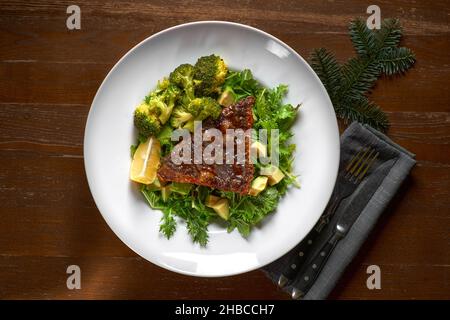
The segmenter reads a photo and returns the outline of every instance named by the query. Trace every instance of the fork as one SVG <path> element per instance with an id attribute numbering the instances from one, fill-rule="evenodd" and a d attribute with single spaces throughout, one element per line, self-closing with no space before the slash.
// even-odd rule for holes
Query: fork
<path id="1" fill-rule="evenodd" d="M 283 287 L 293 280 L 297 274 L 298 268 L 302 263 L 304 263 L 313 244 L 325 225 L 327 225 L 330 219 L 336 211 L 342 201 L 350 196 L 356 189 L 365 176 L 378 155 L 373 148 L 367 146 L 361 148 L 348 162 L 344 170 L 341 170 L 337 178 L 336 187 L 324 213 L 311 231 L 296 249 L 297 254 L 291 255 L 285 269 L 281 274 L 278 280 L 278 286 Z"/>

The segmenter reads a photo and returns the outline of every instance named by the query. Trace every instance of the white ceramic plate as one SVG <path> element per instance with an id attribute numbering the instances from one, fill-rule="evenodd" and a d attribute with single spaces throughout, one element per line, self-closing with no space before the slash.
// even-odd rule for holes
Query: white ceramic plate
<path id="1" fill-rule="evenodd" d="M 339 160 L 339 137 L 336 119 L 330 100 L 321 82 L 309 66 L 293 49 L 274 37 L 260 30 L 236 23 L 211 21 L 184 24 L 160 32 L 148 38 L 129 51 L 112 69 L 100 87 L 91 106 L 85 130 L 84 151 L 85 167 L 90 188 L 98 208 L 108 224 L 121 240 L 138 254 L 151 262 L 169 270 L 193 276 L 223 276 L 241 273 L 262 267 L 280 257 L 302 240 L 313 227 L 327 204 L 335 183 Z M 181 63 L 195 63 L 198 57 L 211 54 L 220 55 L 232 69 L 249 68 L 260 82 L 271 87 L 281 83 L 289 85 L 289 93 L 285 101 L 295 104 L 303 103 L 294 129 L 295 133 L 294 141 L 297 145 L 295 173 L 299 175 L 300 189 L 292 188 L 281 201 L 276 212 L 266 218 L 260 226 L 254 229 L 248 239 L 242 238 L 237 231 L 228 234 L 223 227 L 214 224 L 209 227 L 209 243 L 205 249 L 192 242 L 183 223 L 179 223 L 175 235 L 168 241 L 158 231 L 161 212 L 152 210 L 129 178 L 130 157 L 129 148 L 135 141 L 136 135 L 132 119 L 134 108 L 162 77 L 166 76 Z"/>

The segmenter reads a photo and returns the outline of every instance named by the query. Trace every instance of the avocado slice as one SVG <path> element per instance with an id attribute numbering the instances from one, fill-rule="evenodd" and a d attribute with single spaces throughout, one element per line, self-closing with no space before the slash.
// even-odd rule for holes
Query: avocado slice
<path id="1" fill-rule="evenodd" d="M 252 161 L 255 161 L 252 163 L 256 163 L 256 161 L 260 160 L 267 157 L 267 148 L 265 145 L 258 141 L 254 141 L 250 146 L 250 156 Z"/>
<path id="2" fill-rule="evenodd" d="M 222 93 L 218 99 L 218 103 L 223 106 L 226 107 L 234 103 L 235 101 L 235 97 L 233 92 L 231 88 L 226 88 Z"/>
<path id="3" fill-rule="evenodd" d="M 208 195 L 206 199 L 205 204 L 208 207 L 213 208 L 214 204 L 216 204 L 221 198 L 217 196 L 212 195 Z"/>
<path id="4" fill-rule="evenodd" d="M 161 191 L 162 199 L 165 203 L 167 201 L 171 193 L 171 189 L 169 184 L 168 186 L 161 187 Z"/>
<path id="5" fill-rule="evenodd" d="M 249 191 L 249 195 L 256 196 L 267 187 L 268 177 L 264 176 L 260 176 L 253 180 L 251 187 Z"/>
<path id="6" fill-rule="evenodd" d="M 267 157 L 267 146 L 258 141 L 254 141 L 251 145 L 250 148 L 252 156 L 259 157 L 259 158 L 263 157 Z"/>
<path id="7" fill-rule="evenodd" d="M 183 183 L 173 182 L 171 185 L 171 191 L 182 195 L 186 195 L 189 194 L 189 193 L 192 188 L 192 184 L 187 183 Z"/>
<path id="8" fill-rule="evenodd" d="M 285 175 L 284 174 L 278 167 L 271 165 L 271 166 L 263 168 L 261 171 L 261 174 L 267 176 L 269 185 L 273 186 L 274 185 L 278 183 L 283 179 Z"/>
<path id="9" fill-rule="evenodd" d="M 164 183 L 162 182 L 157 178 L 156 178 L 153 183 L 153 185 L 155 185 L 158 189 L 159 187 L 159 189 L 167 184 L 168 183 Z"/>
<path id="10" fill-rule="evenodd" d="M 148 191 L 157 191 L 161 189 L 161 188 L 157 186 L 153 183 L 149 185 L 144 186 L 146 187 L 144 188 Z"/>
<path id="11" fill-rule="evenodd" d="M 228 220 L 229 216 L 229 206 L 228 199 L 224 198 L 222 198 L 219 200 L 214 204 L 211 207 L 217 214 L 218 215 L 225 220 Z"/>
<path id="12" fill-rule="evenodd" d="M 160 191 L 163 186 L 160 181 L 156 178 L 153 183 L 146 186 L 146 190 L 149 191 L 158 191 L 158 190 Z"/>

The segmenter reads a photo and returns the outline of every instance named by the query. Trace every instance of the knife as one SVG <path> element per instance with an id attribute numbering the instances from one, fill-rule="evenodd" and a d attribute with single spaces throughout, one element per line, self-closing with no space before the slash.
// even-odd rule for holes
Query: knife
<path id="1" fill-rule="evenodd" d="M 315 250 L 315 254 L 309 259 L 307 264 L 301 269 L 296 279 L 292 284 L 292 289 L 291 294 L 293 299 L 301 299 L 308 291 L 311 288 L 338 242 L 343 238 L 344 238 L 371 198 L 371 194 L 364 194 L 359 197 L 359 201 L 352 201 L 346 206 L 343 214 L 339 217 L 334 225 L 334 229 L 331 235 L 319 250 Z M 377 189 L 397 159 L 390 159 L 378 167 L 378 174 L 374 176 L 366 182 L 369 189 Z"/>

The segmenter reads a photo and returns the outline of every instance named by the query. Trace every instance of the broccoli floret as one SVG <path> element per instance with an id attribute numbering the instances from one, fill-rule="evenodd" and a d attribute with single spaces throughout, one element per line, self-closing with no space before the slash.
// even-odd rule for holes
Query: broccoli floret
<path id="1" fill-rule="evenodd" d="M 145 102 L 149 107 L 149 112 L 157 116 L 162 124 L 165 124 L 169 118 L 176 103 L 180 95 L 180 89 L 174 85 L 168 83 L 164 90 L 161 90 L 159 86 L 156 90 L 151 93 L 145 98 Z"/>
<path id="2" fill-rule="evenodd" d="M 211 95 L 215 93 L 220 93 L 220 86 L 224 83 L 226 75 L 227 75 L 228 69 L 223 59 L 213 54 L 211 55 L 202 57 L 198 59 L 194 67 L 194 71 L 193 76 L 195 84 L 195 92 L 197 96 L 207 96 Z"/>
<path id="3" fill-rule="evenodd" d="M 183 129 L 186 129 L 190 131 L 190 132 L 194 132 L 195 127 L 194 124 L 194 120 L 192 120 L 194 119 L 190 120 L 184 124 Z"/>
<path id="4" fill-rule="evenodd" d="M 144 140 L 153 135 L 157 135 L 161 129 L 161 125 L 159 120 L 157 116 L 151 111 L 150 106 L 146 103 L 141 103 L 136 109 L 134 113 L 134 124 L 138 130 L 139 134 L 139 139 Z"/>
<path id="5" fill-rule="evenodd" d="M 191 64 L 183 64 L 179 66 L 170 74 L 169 79 L 171 83 L 183 89 L 188 99 L 190 100 L 194 98 L 194 82 L 193 78 L 194 68 Z"/>
<path id="6" fill-rule="evenodd" d="M 172 72 L 171 73 L 169 77 L 170 82 L 182 88 L 186 88 L 188 85 L 192 84 L 193 74 L 194 68 L 192 65 L 188 64 L 182 64 L 179 66 Z"/>
<path id="7" fill-rule="evenodd" d="M 216 100 L 210 97 L 205 97 L 201 98 L 196 98 L 192 100 L 186 108 L 186 111 L 191 115 L 191 119 L 185 123 L 184 127 L 192 132 L 194 129 L 194 121 L 201 121 L 209 117 L 211 117 L 215 119 L 218 118 L 221 112 L 221 107 Z"/>
<path id="8" fill-rule="evenodd" d="M 183 124 L 192 119 L 193 119 L 193 115 L 186 111 L 181 107 L 177 107 L 173 112 L 172 116 L 170 120 L 170 124 L 175 128 L 179 128 L 183 126 Z"/>
<path id="9" fill-rule="evenodd" d="M 180 89 L 176 86 L 172 84 L 169 84 L 163 94 L 163 99 L 166 105 L 166 107 L 161 110 L 161 112 L 160 117 L 159 117 L 162 124 L 166 123 L 170 116 L 174 108 L 176 103 L 180 97 L 181 93 Z"/>
<path id="10" fill-rule="evenodd" d="M 145 103 L 148 107 L 148 111 L 154 115 L 158 117 L 162 114 L 162 110 L 166 108 L 166 105 L 164 101 L 163 96 L 158 94 L 154 92 L 153 92 L 146 96 L 145 99 Z"/>
<path id="11" fill-rule="evenodd" d="M 157 88 L 157 89 L 162 90 L 164 90 L 168 88 L 170 84 L 170 83 L 169 79 L 165 77 L 165 78 L 161 79 L 163 80 L 158 81 Z"/>
<path id="12" fill-rule="evenodd" d="M 170 124 L 174 127 L 179 128 L 186 128 L 193 132 L 194 125 L 194 121 L 201 121 L 209 117 L 218 118 L 221 112 L 221 108 L 217 101 L 212 98 L 208 97 L 201 98 L 196 98 L 190 101 L 190 102 L 186 107 L 178 106 L 173 112 L 172 116 L 170 120 Z"/>
<path id="13" fill-rule="evenodd" d="M 200 121 L 205 119 L 211 117 L 215 119 L 219 117 L 222 109 L 218 102 L 212 98 L 208 97 L 201 98 L 196 98 L 191 101 L 185 110 L 194 116 L 194 120 Z"/>
<path id="14" fill-rule="evenodd" d="M 168 79 L 164 79 L 158 83 L 157 88 L 144 98 L 144 102 L 137 107 L 134 114 L 134 123 L 139 132 L 139 138 L 146 139 L 152 135 L 156 135 L 160 132 L 162 125 L 166 123 L 170 116 L 174 107 L 178 100 L 181 92 L 178 87 L 170 83 Z"/>
<path id="15" fill-rule="evenodd" d="M 181 95 L 181 90 L 176 86 L 172 84 L 169 84 L 166 89 L 164 93 L 164 97 L 167 104 L 175 104 Z"/>

